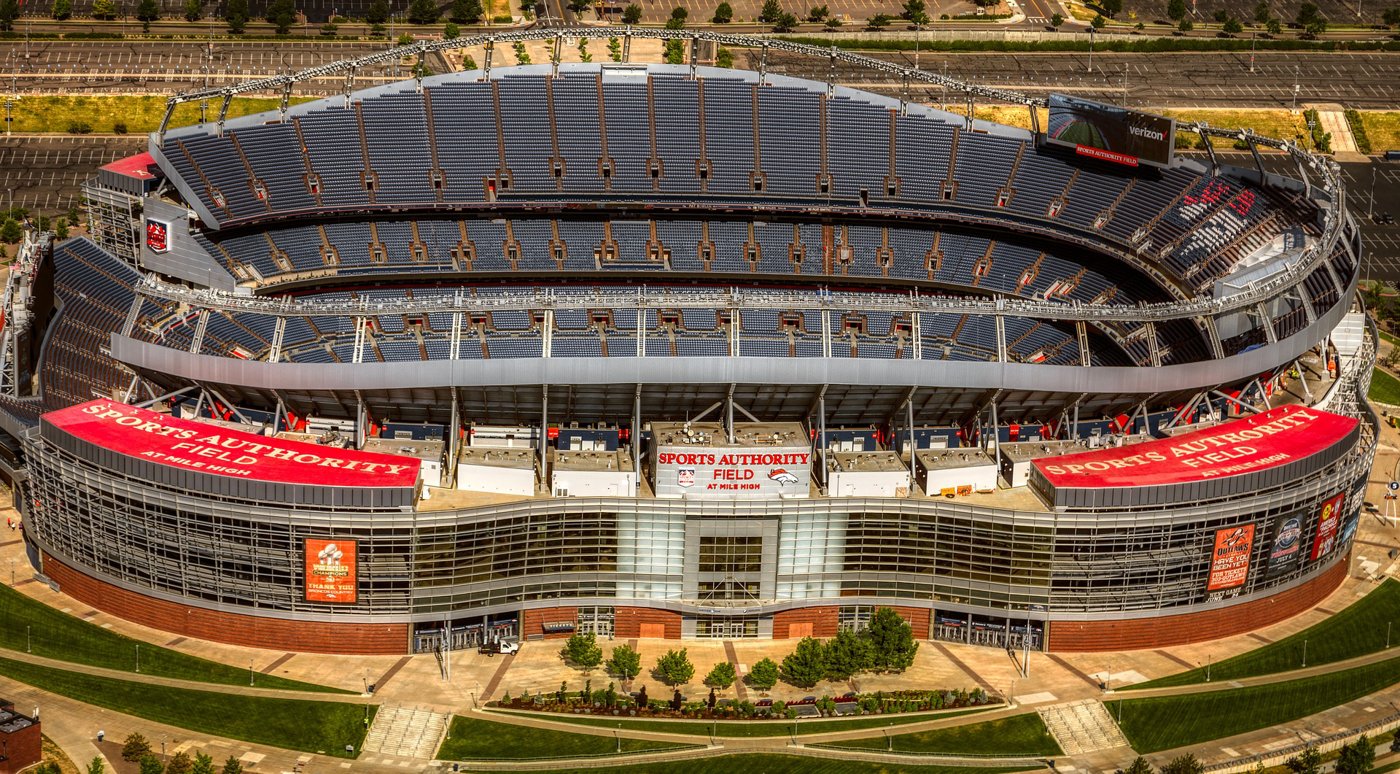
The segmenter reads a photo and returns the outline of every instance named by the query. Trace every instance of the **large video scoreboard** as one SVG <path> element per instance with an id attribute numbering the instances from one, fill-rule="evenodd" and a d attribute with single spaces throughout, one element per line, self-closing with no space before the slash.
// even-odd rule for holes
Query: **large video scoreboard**
<path id="1" fill-rule="evenodd" d="M 1048 99 L 1049 117 L 1046 139 L 1049 143 L 1072 148 L 1080 155 L 1130 166 L 1146 165 L 1164 167 L 1171 163 L 1174 150 L 1175 121 L 1171 118 L 1135 111 L 1112 105 L 1060 94 L 1051 94 Z"/>

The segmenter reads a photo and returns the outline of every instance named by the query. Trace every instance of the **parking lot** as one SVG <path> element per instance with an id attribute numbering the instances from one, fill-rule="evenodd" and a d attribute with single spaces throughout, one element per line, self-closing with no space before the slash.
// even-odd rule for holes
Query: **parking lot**
<path id="1" fill-rule="evenodd" d="M 1363 265 L 1363 277 L 1372 277 L 1400 283 L 1400 224 L 1378 224 L 1368 216 L 1390 213 L 1393 218 L 1400 218 L 1400 162 L 1378 162 L 1370 164 L 1343 164 L 1342 169 L 1348 183 L 1348 208 L 1362 227 Z"/>
<path id="2" fill-rule="evenodd" d="M 0 180 L 4 180 L 3 203 L 7 208 L 12 200 L 14 205 L 28 208 L 32 212 L 51 214 L 66 211 L 80 202 L 80 186 L 83 181 L 95 175 L 98 166 L 138 152 L 146 146 L 145 136 L 118 138 L 68 137 L 5 137 L 0 134 Z"/>

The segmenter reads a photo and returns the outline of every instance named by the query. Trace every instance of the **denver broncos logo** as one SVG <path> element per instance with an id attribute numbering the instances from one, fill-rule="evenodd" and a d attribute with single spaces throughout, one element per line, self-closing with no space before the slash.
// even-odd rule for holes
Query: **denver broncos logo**
<path id="1" fill-rule="evenodd" d="M 776 468 L 769 471 L 768 476 L 769 479 L 783 484 L 797 484 L 799 480 L 796 475 L 782 468 Z"/>

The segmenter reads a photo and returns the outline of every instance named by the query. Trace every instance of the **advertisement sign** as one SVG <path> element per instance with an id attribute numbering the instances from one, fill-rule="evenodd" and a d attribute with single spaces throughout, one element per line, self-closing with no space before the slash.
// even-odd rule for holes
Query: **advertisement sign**
<path id="1" fill-rule="evenodd" d="M 352 604 L 357 601 L 357 542 L 353 540 L 336 540 L 309 538 L 305 540 L 304 556 L 305 560 L 305 601 Z"/>
<path id="2" fill-rule="evenodd" d="M 1130 166 L 1146 165 L 1167 166 L 1172 160 L 1174 148 L 1175 121 L 1170 118 L 1126 109 L 1121 107 L 1065 95 L 1052 93 L 1048 99 L 1047 142 L 1072 148 L 1080 155 Z"/>
<path id="3" fill-rule="evenodd" d="M 1293 570 L 1299 563 L 1304 519 L 1304 512 L 1283 515 L 1276 517 L 1267 568 L 1269 576 L 1277 576 Z"/>
<path id="4" fill-rule="evenodd" d="M 809 447 L 708 447 L 687 445 L 659 447 L 655 459 L 655 490 L 658 496 L 725 499 L 796 497 L 808 496 L 810 492 L 811 451 Z"/>
<path id="5" fill-rule="evenodd" d="M 43 422 L 81 440 L 119 454 L 159 464 L 212 475 L 293 484 L 344 487 L 415 487 L 421 462 L 418 458 L 337 448 L 310 443 L 280 439 L 179 418 L 111 401 L 101 399 L 44 414 Z"/>
<path id="6" fill-rule="evenodd" d="M 1336 547 L 1339 530 L 1341 512 L 1345 499 L 1345 492 L 1334 496 L 1323 503 L 1318 518 L 1316 535 L 1311 549 L 1310 560 L 1315 561 L 1329 554 Z"/>
<path id="7" fill-rule="evenodd" d="M 1289 404 L 1259 414 L 1174 437 L 1068 455 L 1032 460 L 1032 465 L 1052 486 L 1077 488 L 1132 487 L 1151 487 L 1251 473 L 1299 460 L 1329 448 L 1343 440 L 1355 429 L 1359 420 L 1309 408 Z"/>
<path id="8" fill-rule="evenodd" d="M 1243 586 L 1248 578 L 1250 555 L 1256 524 L 1251 524 L 1217 530 L 1215 538 L 1207 587 L 1207 591 L 1213 592 Z"/>
<path id="9" fill-rule="evenodd" d="M 148 248 L 157 253 L 163 253 L 169 251 L 169 237 L 170 223 L 153 219 L 146 219 L 146 243 Z"/>

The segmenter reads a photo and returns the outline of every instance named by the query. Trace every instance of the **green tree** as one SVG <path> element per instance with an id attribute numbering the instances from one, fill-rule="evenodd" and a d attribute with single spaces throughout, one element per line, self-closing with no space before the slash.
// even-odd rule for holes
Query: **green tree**
<path id="1" fill-rule="evenodd" d="M 631 25 L 635 25 L 640 22 L 642 15 L 642 7 L 634 3 L 625 7 L 622 16 L 624 24 Z"/>
<path id="2" fill-rule="evenodd" d="M 1271 17 L 1271 10 L 1269 0 L 1259 0 L 1254 9 L 1253 20 L 1258 24 L 1265 24 Z"/>
<path id="3" fill-rule="evenodd" d="M 1099 4 L 1109 18 L 1116 18 L 1117 14 L 1121 12 L 1123 8 L 1123 0 L 1100 0 Z"/>
<path id="4" fill-rule="evenodd" d="M 824 648 L 819 640 L 809 636 L 802 639 L 794 650 L 783 658 L 780 669 L 783 681 L 800 688 L 811 688 L 826 676 L 825 653 Z"/>
<path id="5" fill-rule="evenodd" d="M 881 607 L 876 609 L 867 628 L 861 632 L 861 636 L 869 642 L 871 650 L 870 659 L 871 668 L 878 671 L 901 671 L 912 665 L 919 643 L 914 639 L 911 626 L 891 608 Z"/>
<path id="6" fill-rule="evenodd" d="M 390 13 L 390 9 L 388 0 L 372 0 L 366 11 L 365 21 L 370 24 L 382 24 L 388 21 Z"/>
<path id="7" fill-rule="evenodd" d="M 774 23 L 783 11 L 779 0 L 765 0 L 758 18 L 760 22 L 769 23 Z"/>
<path id="8" fill-rule="evenodd" d="M 1217 9 L 1212 16 L 1217 23 L 1224 23 L 1229 16 L 1227 11 L 1223 9 Z"/>
<path id="9" fill-rule="evenodd" d="M 1243 27 L 1240 21 L 1232 16 L 1227 18 L 1222 28 L 1224 33 L 1231 35 L 1238 34 L 1243 31 Z"/>
<path id="10" fill-rule="evenodd" d="M 585 13 L 593 5 L 592 0 L 568 0 L 567 5 L 568 3 L 569 10 L 578 15 Z"/>
<path id="11" fill-rule="evenodd" d="M 912 21 L 916 15 L 922 14 L 926 14 L 927 6 L 925 0 L 906 0 L 903 5 L 900 17 L 906 20 Z"/>
<path id="12" fill-rule="evenodd" d="M 72 5 L 71 0 L 54 0 L 51 9 L 51 17 L 56 20 L 63 21 L 71 18 L 72 12 Z"/>
<path id="13" fill-rule="evenodd" d="M 787 32 L 795 29 L 798 23 L 798 19 L 794 14 L 785 11 L 776 18 L 773 23 L 773 30 L 776 32 Z"/>
<path id="14" fill-rule="evenodd" d="M 134 732 L 126 737 L 123 744 L 121 756 L 124 761 L 131 762 L 135 762 L 140 761 L 143 756 L 149 753 L 151 749 L 149 741 L 139 732 Z"/>
<path id="15" fill-rule="evenodd" d="M 483 13 L 483 8 L 480 0 L 453 0 L 449 14 L 450 20 L 457 24 L 476 24 L 481 20 Z"/>
<path id="16" fill-rule="evenodd" d="M 671 21 L 680 23 L 678 27 L 683 27 L 688 20 L 688 10 L 683 7 L 674 7 L 669 18 Z"/>
<path id="17" fill-rule="evenodd" d="M 295 11 L 294 0 L 273 0 L 269 4 L 266 11 L 266 21 L 273 25 L 278 35 L 287 35 L 295 21 Z"/>
<path id="18" fill-rule="evenodd" d="M 419 25 L 435 24 L 441 15 L 435 0 L 412 0 L 408 10 L 408 18 L 411 23 Z"/>
<path id="19" fill-rule="evenodd" d="M 775 686 L 779 678 L 779 666 L 770 658 L 765 657 L 752 666 L 746 678 L 746 682 L 755 689 L 761 692 L 769 691 Z"/>
<path id="20" fill-rule="evenodd" d="M 136 18 L 143 23 L 143 31 L 149 32 L 151 22 L 158 20 L 160 16 L 160 10 L 156 0 L 140 0 L 137 6 L 136 13 Z"/>
<path id="21" fill-rule="evenodd" d="M 1090 23 L 1095 30 L 1103 29 L 1106 25 L 1107 20 L 1103 15 L 1098 14 L 1093 17 Z"/>
<path id="22" fill-rule="evenodd" d="M 1375 751 L 1374 746 L 1364 733 L 1354 743 L 1343 746 L 1335 768 L 1336 774 L 1365 774 L 1370 771 L 1375 759 Z"/>
<path id="23" fill-rule="evenodd" d="M 727 661 L 723 661 L 716 664 L 705 677 L 703 681 L 706 686 L 722 690 L 727 689 L 736 681 L 737 675 L 733 664 Z"/>
<path id="24" fill-rule="evenodd" d="M 807 21 L 817 23 L 823 22 L 831 15 L 827 5 L 811 7 L 807 16 Z"/>
<path id="25" fill-rule="evenodd" d="M 104 774 L 105 770 L 105 764 L 102 756 L 95 756 L 89 763 L 86 768 L 86 774 Z M 61 218 L 59 220 L 61 224 L 64 219 Z"/>
<path id="26" fill-rule="evenodd" d="M 226 761 L 222 769 L 221 774 L 243 774 L 243 767 L 236 757 L 230 756 Z"/>
<path id="27" fill-rule="evenodd" d="M 1179 21 L 1178 30 L 1183 33 L 1189 32 L 1194 29 L 1194 24 L 1191 19 L 1184 18 Z"/>
<path id="28" fill-rule="evenodd" d="M 1395 26 L 1400 25 L 1400 6 L 1393 6 L 1384 10 L 1382 17 L 1383 23 L 1388 26 Z"/>
<path id="29" fill-rule="evenodd" d="M 460 37 L 460 27 L 455 23 L 449 22 L 444 25 L 443 34 L 444 38 L 450 40 Z"/>
<path id="30" fill-rule="evenodd" d="M 607 662 L 606 667 L 608 671 L 625 681 L 634 679 L 641 672 L 641 665 L 640 654 L 634 649 L 624 643 L 613 648 L 611 655 Z"/>
<path id="31" fill-rule="evenodd" d="M 1053 29 L 1057 30 L 1062 26 L 1065 20 L 1064 16 L 1059 12 L 1053 14 L 1050 19 L 1050 23 Z"/>
<path id="32" fill-rule="evenodd" d="M 654 671 L 655 676 L 664 683 L 674 688 L 689 682 L 694 677 L 694 666 L 688 659 L 687 649 L 683 648 L 679 650 L 668 650 L 666 654 L 658 658 Z"/>
<path id="33" fill-rule="evenodd" d="M 1127 769 L 1118 769 L 1115 774 L 1155 774 L 1152 765 L 1139 755 L 1130 765 Z"/>
<path id="34" fill-rule="evenodd" d="M 19 17 L 20 11 L 18 0 L 0 0 L 0 31 L 10 31 L 13 29 L 14 21 Z"/>
<path id="35" fill-rule="evenodd" d="M 1300 5 L 1296 18 L 1296 23 L 1302 27 L 1306 27 L 1310 24 L 1320 20 L 1325 21 L 1322 16 L 1319 8 L 1315 3 L 1309 2 L 1305 2 Z"/>
<path id="36" fill-rule="evenodd" d="M 1271 18 L 1266 23 L 1266 30 L 1271 35 L 1277 35 L 1281 33 L 1282 29 L 1281 21 L 1277 18 Z"/>
<path id="37" fill-rule="evenodd" d="M 193 767 L 193 761 L 186 751 L 179 751 L 170 757 L 165 767 L 165 774 L 190 774 Z"/>
<path id="38" fill-rule="evenodd" d="M 187 22 L 197 22 L 203 15 L 202 4 L 200 0 L 186 0 L 183 7 L 183 16 Z"/>
<path id="39" fill-rule="evenodd" d="M 245 31 L 249 16 L 248 0 L 228 0 L 225 12 L 225 21 L 231 34 L 241 34 Z"/>
<path id="40" fill-rule="evenodd" d="M 1187 6 L 1185 0 L 1169 0 L 1167 6 L 1167 14 L 1170 19 L 1174 21 L 1179 21 L 1185 17 L 1187 13 Z"/>
<path id="41" fill-rule="evenodd" d="M 711 22 L 718 24 L 726 24 L 731 22 L 733 18 L 733 9 L 729 2 L 721 2 L 716 8 Z"/>
<path id="42" fill-rule="evenodd" d="M 94 19 L 103 20 L 111 20 L 116 18 L 117 12 L 116 4 L 114 0 L 94 0 L 90 12 Z"/>
<path id="43" fill-rule="evenodd" d="M 869 17 L 866 22 L 867 28 L 874 30 L 880 29 L 890 25 L 891 17 L 882 13 L 878 13 Z"/>
<path id="44" fill-rule="evenodd" d="M 1161 774 L 1203 774 L 1204 770 L 1204 765 L 1192 754 L 1188 753 L 1177 757 L 1173 759 L 1161 768 Z"/>
<path id="45" fill-rule="evenodd" d="M 1319 17 L 1305 25 L 1304 30 L 1306 34 L 1311 37 L 1315 37 L 1323 33 L 1327 30 L 1328 22 L 1323 18 Z"/>
<path id="46" fill-rule="evenodd" d="M 857 674 L 869 669 L 871 659 L 869 642 L 852 631 L 842 630 L 825 644 L 824 655 L 827 679 L 838 681 L 844 681 Z"/>
<path id="47" fill-rule="evenodd" d="M 833 15 L 827 17 L 823 25 L 826 30 L 834 30 L 842 26 L 843 23 L 840 17 Z"/>
<path id="48" fill-rule="evenodd" d="M 148 753 L 139 759 L 139 774 L 163 774 L 165 768 L 160 759 L 154 755 Z"/>
<path id="49" fill-rule="evenodd" d="M 588 670 L 595 668 L 602 662 L 602 649 L 597 645 L 595 633 L 590 632 L 575 632 L 566 641 L 560 652 L 561 657 L 567 662 L 575 666 Z"/>
<path id="50" fill-rule="evenodd" d="M 190 774 L 215 774 L 214 763 L 212 757 L 202 752 L 197 752 L 191 769 Z"/>
<path id="51" fill-rule="evenodd" d="M 1284 764 L 1293 774 L 1318 774 L 1322 764 L 1322 757 L 1319 751 L 1312 745 L 1307 745 L 1301 753 L 1288 759 Z M 1180 774 L 1176 772 L 1167 772 L 1163 769 L 1164 774 Z"/>

